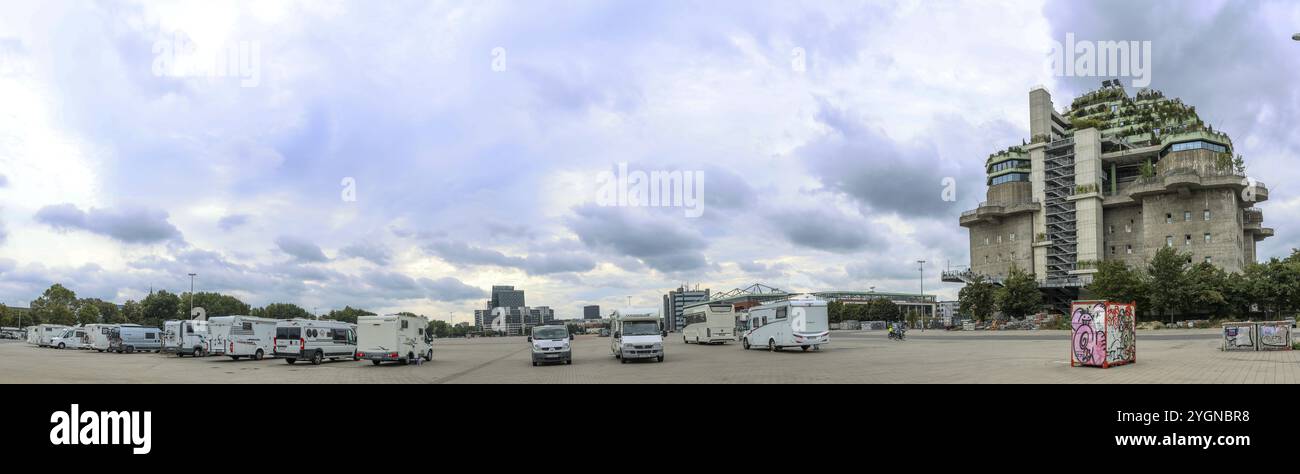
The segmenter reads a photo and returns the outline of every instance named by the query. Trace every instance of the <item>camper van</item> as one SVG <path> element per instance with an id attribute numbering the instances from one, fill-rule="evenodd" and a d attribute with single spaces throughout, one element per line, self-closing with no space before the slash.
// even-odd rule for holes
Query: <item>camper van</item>
<path id="1" fill-rule="evenodd" d="M 70 326 L 51 324 L 42 324 L 35 327 L 35 344 L 41 347 L 50 347 L 53 339 L 62 335 Z"/>
<path id="2" fill-rule="evenodd" d="M 432 358 L 432 335 L 427 332 L 428 320 L 421 316 L 399 315 L 394 314 L 381 316 L 359 316 L 356 328 L 356 358 L 370 361 L 375 365 L 390 361 L 406 364 L 418 356 L 428 360 Z"/>
<path id="3" fill-rule="evenodd" d="M 655 358 L 659 362 L 664 361 L 663 338 L 667 336 L 661 324 L 657 309 L 615 309 L 611 317 L 611 328 L 612 333 L 611 350 L 616 358 L 625 363 L 630 359 L 642 359 Z"/>
<path id="4" fill-rule="evenodd" d="M 85 327 L 87 331 L 87 336 L 89 343 L 87 348 L 102 352 L 109 350 L 112 330 L 121 327 L 139 327 L 139 325 L 133 324 L 87 324 Z"/>
<path id="5" fill-rule="evenodd" d="M 260 361 L 267 355 L 273 352 L 273 344 L 278 320 L 242 315 L 209 317 L 208 324 L 207 353 L 213 355 L 224 355 L 236 360 L 245 357 Z"/>
<path id="6" fill-rule="evenodd" d="M 179 358 L 188 354 L 197 357 L 203 357 L 207 355 L 208 320 L 169 320 L 164 322 L 163 330 L 162 351 L 167 352 L 175 352 Z"/>
<path id="7" fill-rule="evenodd" d="M 745 317 L 745 332 L 742 337 L 742 345 L 746 349 L 756 346 L 765 347 L 770 351 L 779 351 L 786 347 L 799 347 L 806 352 L 810 348 L 817 350 L 829 343 L 829 329 L 827 307 L 827 302 L 808 295 L 800 295 L 789 299 L 765 304 L 752 308 Z"/>
<path id="8" fill-rule="evenodd" d="M 25 328 L 25 332 L 26 342 L 33 345 L 37 345 L 39 341 L 39 332 L 37 326 L 29 326 Z"/>
<path id="9" fill-rule="evenodd" d="M 709 344 L 722 344 L 735 341 L 736 316 L 732 304 L 702 303 L 684 308 L 683 313 L 686 325 L 682 330 L 684 343 Z"/>
<path id="10" fill-rule="evenodd" d="M 51 339 L 50 346 L 60 349 L 82 349 L 88 347 L 87 329 L 80 327 L 73 327 L 65 330 L 62 334 Z"/>
<path id="11" fill-rule="evenodd" d="M 142 351 L 162 352 L 163 333 L 160 329 L 152 327 L 143 327 L 136 325 L 123 325 L 109 330 L 109 347 L 106 351 L 120 353 L 130 353 Z"/>
<path id="12" fill-rule="evenodd" d="M 326 320 L 292 319 L 278 321 L 273 342 L 273 351 L 274 355 L 285 359 L 288 364 L 293 364 L 299 359 L 310 360 L 313 365 L 319 365 L 324 359 L 337 360 L 343 358 L 357 359 L 357 348 L 356 325 L 340 321 Z"/>
<path id="13" fill-rule="evenodd" d="M 534 327 L 527 341 L 531 350 L 532 365 L 536 367 L 539 363 L 556 362 L 563 363 L 567 365 L 572 363 L 570 342 L 575 338 L 569 333 L 567 327 L 563 325 L 554 325 L 552 326 L 542 326 Z"/>

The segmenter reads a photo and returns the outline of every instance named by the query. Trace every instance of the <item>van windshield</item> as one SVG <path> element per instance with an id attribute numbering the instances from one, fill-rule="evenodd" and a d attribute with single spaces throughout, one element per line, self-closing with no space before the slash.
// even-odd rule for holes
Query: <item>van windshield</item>
<path id="1" fill-rule="evenodd" d="M 633 336 L 658 335 L 660 332 L 657 321 L 634 321 L 632 322 L 624 322 L 623 327 L 622 336 Z"/>
<path id="2" fill-rule="evenodd" d="M 565 339 L 568 337 L 566 328 L 538 328 L 533 331 L 533 337 L 536 339 Z"/>

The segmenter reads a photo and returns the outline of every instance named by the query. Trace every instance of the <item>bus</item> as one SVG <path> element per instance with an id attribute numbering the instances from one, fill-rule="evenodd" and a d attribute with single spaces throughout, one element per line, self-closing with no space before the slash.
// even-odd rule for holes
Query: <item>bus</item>
<path id="1" fill-rule="evenodd" d="M 682 331 L 684 343 L 709 344 L 724 344 L 728 342 L 734 342 L 736 321 L 736 315 L 732 305 L 723 303 L 701 303 L 683 308 L 683 314 L 686 324 Z"/>

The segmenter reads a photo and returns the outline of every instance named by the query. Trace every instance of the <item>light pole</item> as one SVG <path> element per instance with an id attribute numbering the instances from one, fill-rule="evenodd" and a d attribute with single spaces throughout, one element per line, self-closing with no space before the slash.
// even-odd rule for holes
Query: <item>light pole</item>
<path id="1" fill-rule="evenodd" d="M 191 285 L 189 297 L 189 317 L 192 318 L 193 316 L 193 308 L 194 286 L 194 281 L 197 274 L 195 273 L 189 273 L 188 275 L 191 280 Z"/>
<path id="2" fill-rule="evenodd" d="M 924 265 L 927 260 L 921 259 L 916 261 L 919 265 L 918 269 L 920 273 L 921 303 L 922 301 L 921 312 L 921 320 L 922 332 L 925 328 L 924 320 L 925 322 L 924 301 Z"/>

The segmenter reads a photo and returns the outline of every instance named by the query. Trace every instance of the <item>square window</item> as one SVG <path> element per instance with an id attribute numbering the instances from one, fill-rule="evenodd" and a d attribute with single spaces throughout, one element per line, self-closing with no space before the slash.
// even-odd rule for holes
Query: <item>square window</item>
<path id="1" fill-rule="evenodd" d="M 1127 245 L 1127 249 L 1126 250 L 1127 254 L 1131 254 L 1133 253 L 1132 249 L 1133 250 L 1131 245 Z"/>
<path id="2" fill-rule="evenodd" d="M 1204 260 L 1206 264 L 1212 264 L 1212 260 L 1211 256 L 1206 256 Z"/>
<path id="3" fill-rule="evenodd" d="M 1190 221 L 1191 217 L 1191 212 L 1189 211 L 1184 211 L 1184 221 Z"/>
<path id="4" fill-rule="evenodd" d="M 1203 211 L 1203 220 L 1208 221 L 1211 219 L 1211 211 L 1207 209 Z"/>
<path id="5" fill-rule="evenodd" d="M 1204 242 L 1207 243 L 1211 243 L 1212 239 L 1211 234 L 1209 233 L 1205 233 L 1204 236 Z"/>

